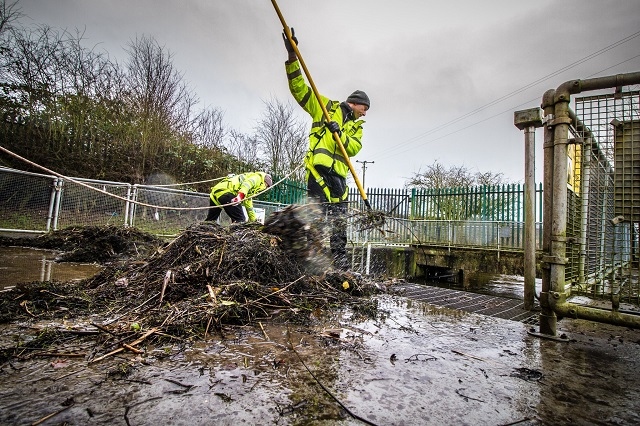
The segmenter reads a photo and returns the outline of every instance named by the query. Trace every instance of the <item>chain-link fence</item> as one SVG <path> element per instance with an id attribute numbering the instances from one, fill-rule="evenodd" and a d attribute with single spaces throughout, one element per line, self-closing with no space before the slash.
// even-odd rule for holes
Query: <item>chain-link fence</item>
<path id="1" fill-rule="evenodd" d="M 110 225 L 133 226 L 144 231 L 160 235 L 176 235 L 190 225 L 206 218 L 209 206 L 209 194 L 180 190 L 159 186 L 131 185 L 126 183 L 74 178 L 70 180 L 48 175 L 36 174 L 8 168 L 0 167 L 0 230 L 14 232 L 47 232 L 72 226 L 99 226 Z M 278 203 L 253 200 L 254 207 L 260 218 L 264 219 L 286 205 Z M 228 224 L 230 220 L 223 210 L 219 220 L 223 224 Z"/>
<path id="2" fill-rule="evenodd" d="M 50 229 L 59 181 L 57 177 L 25 172 L 14 171 L 10 169 L 0 168 L 0 227 L 9 230 L 42 231 Z"/>

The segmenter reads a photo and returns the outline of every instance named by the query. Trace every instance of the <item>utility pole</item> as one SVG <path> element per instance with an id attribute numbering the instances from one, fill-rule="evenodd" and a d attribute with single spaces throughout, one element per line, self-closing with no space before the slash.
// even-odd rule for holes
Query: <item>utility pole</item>
<path id="1" fill-rule="evenodd" d="M 362 184 L 363 188 L 367 188 L 365 186 L 365 180 L 366 166 L 368 163 L 372 164 L 376 163 L 373 161 L 369 161 L 363 160 L 365 161 L 356 160 L 356 162 L 361 163 L 363 164 L 362 169 Z"/>

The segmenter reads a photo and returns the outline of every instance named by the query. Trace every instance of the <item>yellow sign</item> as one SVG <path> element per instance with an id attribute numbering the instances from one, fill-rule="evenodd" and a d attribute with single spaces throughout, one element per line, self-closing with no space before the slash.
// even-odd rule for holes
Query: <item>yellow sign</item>
<path id="1" fill-rule="evenodd" d="M 569 144 L 567 148 L 567 185 L 569 189 L 578 195 L 580 194 L 581 176 L 581 170 L 582 146 L 578 144 Z"/>

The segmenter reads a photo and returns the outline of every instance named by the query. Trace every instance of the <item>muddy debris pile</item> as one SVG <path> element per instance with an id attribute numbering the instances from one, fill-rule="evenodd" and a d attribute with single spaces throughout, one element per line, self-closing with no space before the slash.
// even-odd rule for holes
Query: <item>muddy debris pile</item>
<path id="1" fill-rule="evenodd" d="M 0 237 L 0 246 L 13 246 L 30 247 L 42 249 L 59 250 L 63 252 L 56 260 L 62 262 L 103 263 L 146 256 L 154 252 L 156 248 L 164 244 L 163 240 L 153 235 L 131 227 L 112 226 L 104 226 L 70 227 L 31 238 L 25 237 L 16 238 Z"/>
<path id="2" fill-rule="evenodd" d="M 145 259 L 137 258 L 123 264 L 112 264 L 93 277 L 77 283 L 37 282 L 20 285 L 0 293 L 0 323 L 30 320 L 63 320 L 67 323 L 82 323 L 91 330 L 99 329 L 101 333 L 120 337 L 151 330 L 159 336 L 171 336 L 183 339 L 199 339 L 216 334 L 223 335 L 225 325 L 255 325 L 261 321 L 284 321 L 288 323 L 309 324 L 324 314 L 349 305 L 356 315 L 377 316 L 377 303 L 369 296 L 384 290 L 381 285 L 366 279 L 357 274 L 329 269 L 317 274 L 318 262 L 308 262 L 309 256 L 322 257 L 317 238 L 321 234 L 310 227 L 300 234 L 305 227 L 284 226 L 287 231 L 278 236 L 276 228 L 296 216 L 295 212 L 284 212 L 277 227 L 256 224 L 242 224 L 226 227 L 206 222 L 191 226 L 169 243 L 159 247 Z M 296 241 L 290 241 L 291 229 L 297 229 Z M 299 246 L 304 239 L 308 240 L 304 248 Z M 91 318 L 91 327 L 87 326 L 86 318 Z M 105 344 L 104 352 L 111 349 Z"/>

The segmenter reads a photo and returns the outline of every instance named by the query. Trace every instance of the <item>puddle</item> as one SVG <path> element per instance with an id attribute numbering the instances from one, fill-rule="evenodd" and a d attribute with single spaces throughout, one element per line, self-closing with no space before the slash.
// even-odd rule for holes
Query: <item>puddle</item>
<path id="1" fill-rule="evenodd" d="M 56 251 L 17 247 L 0 247 L 0 290 L 21 282 L 44 281 L 69 281 L 91 277 L 103 268 L 94 264 L 71 263 L 65 262 L 56 263 L 54 259 L 61 253 Z"/>
<path id="2" fill-rule="evenodd" d="M 30 424 L 52 414 L 44 424 L 150 424 L 219 425 L 253 424 L 276 425 L 329 424 L 333 425 L 500 424 L 589 424 L 596 418 L 603 423 L 636 424 L 640 421 L 636 404 L 640 397 L 640 336 L 637 331 L 608 326 L 598 333 L 593 323 L 570 321 L 570 343 L 538 339 L 527 334 L 527 327 L 520 323 L 443 308 L 388 295 L 377 297 L 382 314 L 378 320 L 360 320 L 348 311 L 325 319 L 316 327 L 262 323 L 253 327 L 223 328 L 224 338 L 217 334 L 204 341 L 142 346 L 144 354 L 123 352 L 96 363 L 86 362 L 96 349 L 92 340 L 71 340 L 64 352 L 87 355 L 80 358 L 48 355 L 13 360 L 10 365 L 2 364 L 3 379 L 0 383 L 0 424 Z M 0 330 L 3 348 L 46 324 L 33 323 L 18 329 L 3 325 Z"/>

